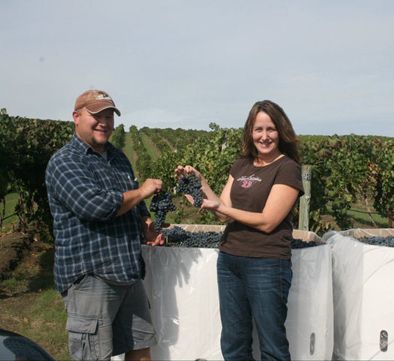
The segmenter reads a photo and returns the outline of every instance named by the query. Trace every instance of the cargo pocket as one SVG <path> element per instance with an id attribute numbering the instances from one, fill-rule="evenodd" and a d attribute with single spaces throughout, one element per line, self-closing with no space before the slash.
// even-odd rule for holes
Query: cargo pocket
<path id="1" fill-rule="evenodd" d="M 70 315 L 67 320 L 66 327 L 69 334 L 69 351 L 71 356 L 73 360 L 98 360 L 97 330 L 98 324 L 98 320 L 80 316 L 72 316 Z"/>

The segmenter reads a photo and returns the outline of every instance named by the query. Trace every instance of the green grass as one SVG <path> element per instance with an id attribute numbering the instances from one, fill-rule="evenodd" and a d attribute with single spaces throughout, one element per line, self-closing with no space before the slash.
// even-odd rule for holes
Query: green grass
<path id="1" fill-rule="evenodd" d="M 153 142 L 149 136 L 142 132 L 140 132 L 142 142 L 149 156 L 151 157 L 152 161 L 156 160 L 159 156 L 160 155 L 160 151 Z"/>
<path id="2" fill-rule="evenodd" d="M 66 315 L 63 301 L 58 292 L 53 289 L 48 289 L 38 293 L 28 293 L 1 300 L 0 307 L 0 315 L 1 327 L 18 333 L 31 339 L 36 342 L 41 346 L 57 360 L 69 360 L 67 341 L 68 337 L 65 329 Z"/>
<path id="3" fill-rule="evenodd" d="M 367 212 L 359 207 L 355 206 L 350 210 L 348 211 L 349 215 L 353 218 L 354 221 L 360 224 L 360 227 L 364 225 L 373 228 L 375 228 L 375 226 L 372 221 L 372 220 L 373 220 L 378 228 L 387 228 L 388 226 L 388 222 L 387 218 L 384 218 L 374 212 L 375 213 L 371 213 L 371 218 Z"/>
<path id="4" fill-rule="evenodd" d="M 52 354 L 57 360 L 66 360 L 69 358 L 67 345 L 68 337 L 65 327 L 67 317 L 63 300 L 57 291 L 53 289 L 49 289 L 37 295 L 35 302 L 31 307 L 30 318 L 31 316 L 32 332 L 31 337 L 35 337 L 38 343 L 46 346 L 46 350 Z"/>
<path id="5" fill-rule="evenodd" d="M 68 336 L 65 329 L 66 315 L 62 298 L 54 288 L 53 269 L 53 246 L 39 242 L 34 242 L 32 247 L 7 279 L 3 279 L 0 283 L 0 323 L 1 327 L 28 337 L 39 344 L 57 360 L 69 360 L 67 341 Z"/>
<path id="6" fill-rule="evenodd" d="M 133 149 L 132 139 L 130 133 L 126 133 L 125 136 L 125 145 L 123 149 L 122 149 L 125 154 L 132 163 L 135 163 L 138 157 L 137 156 Z"/>
<path id="7" fill-rule="evenodd" d="M 18 201 L 18 194 L 16 193 L 10 193 L 5 196 L 5 209 L 3 204 L 0 204 L 0 211 L 2 215 L 4 210 L 4 219 L 2 224 L 0 228 L 0 232 L 8 232 L 12 230 L 14 224 L 18 221 L 18 217 L 15 214 L 15 206 L 17 205 Z"/>
<path id="8" fill-rule="evenodd" d="M 5 200 L 5 211 L 4 216 L 3 227 L 0 231 L 6 231 L 11 229 L 12 228 L 12 224 L 16 222 L 17 221 L 17 217 L 18 216 L 14 215 L 15 211 L 15 206 L 17 205 L 18 201 L 18 194 L 16 193 L 10 193 L 6 195 Z M 0 212 L 3 212 L 3 207 L 4 206 L 0 205 Z"/>

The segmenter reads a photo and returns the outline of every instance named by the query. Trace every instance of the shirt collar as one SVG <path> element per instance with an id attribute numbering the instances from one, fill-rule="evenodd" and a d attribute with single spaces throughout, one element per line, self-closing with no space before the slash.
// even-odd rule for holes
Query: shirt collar
<path id="1" fill-rule="evenodd" d="M 76 148 L 79 151 L 85 154 L 93 153 L 95 154 L 99 154 L 95 151 L 94 151 L 92 147 L 83 141 L 75 134 L 74 134 L 71 141 L 72 146 Z M 118 151 L 111 143 L 107 142 L 107 150 L 106 148 L 107 154 L 107 159 L 110 160 L 114 154 Z"/>

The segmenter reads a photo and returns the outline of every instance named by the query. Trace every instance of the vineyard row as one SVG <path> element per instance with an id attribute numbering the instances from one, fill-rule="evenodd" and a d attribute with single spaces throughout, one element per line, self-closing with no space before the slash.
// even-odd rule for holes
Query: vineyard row
<path id="1" fill-rule="evenodd" d="M 356 135 L 340 136 L 299 136 L 302 163 L 312 166 L 310 217 L 310 229 L 320 234 L 333 226 L 323 219 L 322 215 L 330 213 L 340 228 L 347 229 L 352 226 L 348 212 L 354 202 L 362 202 L 365 209 L 374 209 L 383 217 L 387 217 L 389 227 L 392 227 L 394 203 L 394 138 Z M 0 202 L 10 190 L 19 194 L 19 200 L 16 211 L 21 229 L 34 229 L 35 232 L 51 234 L 51 219 L 47 203 L 44 176 L 46 165 L 51 155 L 69 140 L 73 133 L 73 124 L 69 122 L 10 117 L 4 111 L 0 115 Z M 116 128 L 111 141 L 120 148 L 125 148 L 125 137 L 129 137 L 132 149 L 124 149 L 127 154 L 133 154 L 133 164 L 141 181 L 149 177 L 162 178 L 168 189 L 175 187 L 174 170 L 177 164 L 189 164 L 195 166 L 206 176 L 214 191 L 219 193 L 225 183 L 230 166 L 239 154 L 241 129 L 224 129 L 212 123 L 210 132 L 197 130 L 137 128 L 133 126 L 125 132 L 123 125 Z M 200 223 L 216 223 L 210 213 L 201 213 Z M 147 139 L 155 146 L 155 158 L 152 155 Z"/>

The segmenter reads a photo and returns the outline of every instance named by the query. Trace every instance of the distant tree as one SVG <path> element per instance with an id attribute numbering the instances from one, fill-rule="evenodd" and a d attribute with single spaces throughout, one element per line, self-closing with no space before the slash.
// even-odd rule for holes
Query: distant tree
<path id="1" fill-rule="evenodd" d="M 129 132 L 133 134 L 134 132 L 134 134 L 138 133 L 138 128 L 134 125 L 132 125 L 131 127 L 130 125 Z"/>
<path id="2" fill-rule="evenodd" d="M 221 127 L 217 124 L 213 122 L 210 122 L 209 124 L 209 128 L 213 131 L 218 131 L 220 128 Z"/>
<path id="3" fill-rule="evenodd" d="M 115 128 L 112 134 L 111 141 L 111 142 L 116 148 L 121 149 L 125 146 L 125 133 L 124 126 L 125 125 L 121 124 L 119 126 Z"/>

